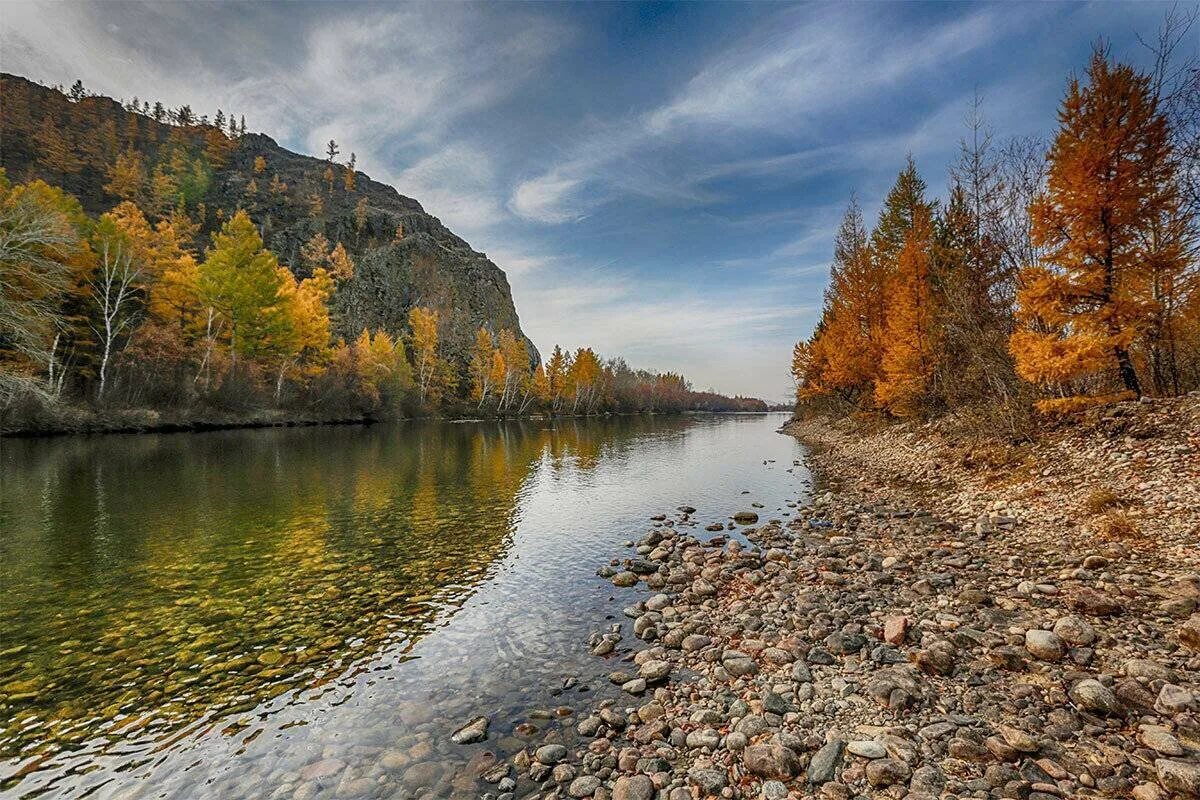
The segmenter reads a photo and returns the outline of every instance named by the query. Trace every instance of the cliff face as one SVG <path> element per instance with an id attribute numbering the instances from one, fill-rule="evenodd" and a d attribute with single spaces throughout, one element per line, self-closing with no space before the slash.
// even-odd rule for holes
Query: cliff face
<path id="1" fill-rule="evenodd" d="M 405 331 L 407 312 L 417 304 L 438 309 L 449 356 L 464 362 L 475 331 L 482 325 L 496 332 L 506 327 L 520 333 L 520 325 L 505 272 L 423 209 L 419 202 L 357 171 L 348 184 L 345 165 L 290 152 L 262 133 L 227 137 L 209 125 L 175 125 L 129 110 L 108 97 L 86 97 L 74 102 L 62 93 L 10 74 L 0 74 L 0 163 L 14 182 L 40 178 L 76 195 L 90 215 L 105 212 L 122 199 L 110 190 L 112 168 L 121 154 L 135 153 L 147 180 L 143 207 L 151 211 L 160 200 L 154 196 L 155 175 L 165 175 L 186 189 L 188 211 L 202 223 L 196 246 L 201 250 L 213 231 L 238 208 L 244 208 L 260 228 L 266 245 L 301 278 L 308 273 L 299 255 L 301 246 L 318 232 L 334 244 L 341 242 L 356 262 L 356 275 L 342 285 L 333 301 L 338 334 L 352 339 L 366 326 L 398 335 Z M 539 356 L 526 337 L 533 360 Z"/>

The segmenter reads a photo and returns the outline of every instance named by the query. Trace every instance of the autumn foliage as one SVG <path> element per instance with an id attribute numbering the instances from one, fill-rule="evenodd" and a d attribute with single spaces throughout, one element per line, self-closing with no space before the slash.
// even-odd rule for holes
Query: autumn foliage
<path id="1" fill-rule="evenodd" d="M 811 337 L 795 347 L 792 368 L 801 407 L 884 412 L 895 417 L 922 416 L 969 407 L 1014 409 L 1031 402 L 1041 412 L 1064 414 L 1145 394 L 1172 395 L 1200 387 L 1200 208 L 1194 187 L 1200 71 L 1180 70 L 1174 86 L 1167 81 L 1163 57 L 1154 74 L 1142 74 L 1096 48 L 1084 78 L 1071 80 L 1060 108 L 1058 131 L 1041 159 L 1036 144 L 1016 139 L 996 153 L 975 109 L 944 207 L 929 200 L 911 158 L 886 198 L 877 225 L 868 236 L 858 206 L 852 201 L 835 239 L 833 265 L 823 313 Z"/>

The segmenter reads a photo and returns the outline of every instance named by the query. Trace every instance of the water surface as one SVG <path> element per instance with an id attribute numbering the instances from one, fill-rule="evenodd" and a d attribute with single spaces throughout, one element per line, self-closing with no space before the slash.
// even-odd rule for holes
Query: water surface
<path id="1" fill-rule="evenodd" d="M 144 797 L 473 797 L 488 766 L 540 736 L 571 737 L 574 709 L 615 690 L 604 677 L 616 664 L 587 654 L 586 635 L 619 617 L 638 590 L 617 590 L 594 572 L 648 529 L 650 516 L 694 505 L 695 532 L 757 502 L 764 517 L 783 516 L 808 487 L 797 442 L 775 432 L 785 417 L 769 414 L 285 429 L 37 440 L 0 440 L 0 797 Z M 479 713 L 493 719 L 487 743 L 453 746 L 448 734 Z"/>

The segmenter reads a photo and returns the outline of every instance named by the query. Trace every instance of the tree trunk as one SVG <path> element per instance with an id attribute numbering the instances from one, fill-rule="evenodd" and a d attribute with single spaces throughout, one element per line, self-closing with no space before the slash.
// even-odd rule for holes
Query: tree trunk
<path id="1" fill-rule="evenodd" d="M 1142 392 L 1138 378 L 1129 353 L 1127 349 L 1122 347 L 1115 347 L 1114 354 L 1118 362 L 1121 378 L 1126 390 L 1133 392 L 1140 397 Z"/>

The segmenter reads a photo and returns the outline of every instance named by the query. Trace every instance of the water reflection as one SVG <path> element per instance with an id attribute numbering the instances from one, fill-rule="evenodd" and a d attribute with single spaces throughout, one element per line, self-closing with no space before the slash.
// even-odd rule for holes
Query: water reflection
<path id="1" fill-rule="evenodd" d="M 537 704 L 556 705 L 563 676 L 583 676 L 578 689 L 591 690 L 597 669 L 577 642 L 611 609 L 613 589 L 590 575 L 598 560 L 610 557 L 650 513 L 719 496 L 719 515 L 732 512 L 745 488 L 778 505 L 796 482 L 779 467 L 760 465 L 763 448 L 790 457 L 796 445 L 772 433 L 779 418 L 681 418 L 277 430 L 2 442 L 0 509 L 0 790 L 15 797 L 49 790 L 64 795 L 143 796 L 218 796 L 350 797 L 469 794 L 490 753 L 522 747 L 517 726 Z M 495 716 L 491 749 L 448 747 L 444 734 L 476 712 Z"/>

